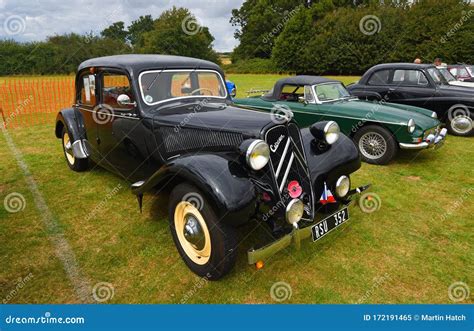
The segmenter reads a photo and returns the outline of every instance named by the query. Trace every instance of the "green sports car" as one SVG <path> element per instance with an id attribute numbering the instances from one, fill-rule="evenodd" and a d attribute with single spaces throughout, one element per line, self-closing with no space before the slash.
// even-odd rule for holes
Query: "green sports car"
<path id="1" fill-rule="evenodd" d="M 360 153 L 363 161 L 374 164 L 387 164 L 394 158 L 399 149 L 417 150 L 441 146 L 445 139 L 447 130 L 440 127 L 441 123 L 437 118 L 436 113 L 426 109 L 412 106 L 388 103 L 384 100 L 376 102 L 362 101 L 350 95 L 343 84 L 339 81 L 316 76 L 295 76 L 278 80 L 275 84 L 273 89 L 260 96 L 253 96 L 234 100 L 235 104 L 272 112 L 275 122 L 291 113 L 300 127 L 308 127 L 317 121 L 330 120 L 337 122 L 342 132 L 352 138 Z"/>

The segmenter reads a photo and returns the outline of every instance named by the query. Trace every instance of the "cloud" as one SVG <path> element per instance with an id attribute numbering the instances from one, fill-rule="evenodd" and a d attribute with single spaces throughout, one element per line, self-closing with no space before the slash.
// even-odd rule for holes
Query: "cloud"
<path id="1" fill-rule="evenodd" d="M 230 24 L 231 10 L 241 6 L 244 0 L 202 0 L 198 1 L 192 0 L 127 0 L 123 1 L 113 0 L 105 0 L 99 1 L 87 0 L 54 1 L 42 0 L 0 0 L 0 39 L 13 39 L 19 41 L 40 41 L 49 36 L 74 32 L 81 34 L 91 32 L 98 33 L 113 22 L 124 21 L 126 26 L 142 15 L 152 15 L 155 19 L 165 10 L 170 9 L 173 5 L 177 7 L 186 7 L 194 14 L 203 25 L 209 27 L 210 31 L 215 38 L 214 47 L 217 51 L 231 51 L 238 43 L 233 36 L 235 27 Z"/>

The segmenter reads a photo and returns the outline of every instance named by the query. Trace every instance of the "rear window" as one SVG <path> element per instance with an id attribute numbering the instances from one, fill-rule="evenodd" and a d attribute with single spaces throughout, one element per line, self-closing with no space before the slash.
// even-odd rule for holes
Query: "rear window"
<path id="1" fill-rule="evenodd" d="M 374 73 L 373 73 L 368 82 L 369 85 L 386 85 L 388 84 L 389 76 L 389 70 L 381 70 Z"/>

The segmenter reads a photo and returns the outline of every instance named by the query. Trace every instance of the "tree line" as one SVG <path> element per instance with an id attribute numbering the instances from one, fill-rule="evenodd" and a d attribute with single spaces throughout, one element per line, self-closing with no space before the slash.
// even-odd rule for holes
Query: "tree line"
<path id="1" fill-rule="evenodd" d="M 412 62 L 417 57 L 426 62 L 431 62 L 439 56 L 445 63 L 474 63 L 474 7 L 469 1 L 457 0 L 373 1 L 331 0 L 308 1 L 304 0 L 248 0 L 239 8 L 232 11 L 231 23 L 236 26 L 235 36 L 240 42 L 233 53 L 233 66 L 245 68 L 245 63 L 253 64 L 257 60 L 266 62 L 277 71 L 320 74 L 360 74 L 375 64 L 387 62 Z"/>
<path id="2" fill-rule="evenodd" d="M 42 75 L 47 74 L 69 74 L 75 72 L 81 62 L 90 58 L 110 55 L 134 53 L 151 53 L 190 56 L 218 62 L 218 56 L 211 46 L 214 40 L 207 27 L 200 26 L 197 20 L 188 9 L 175 7 L 163 12 L 157 19 L 153 19 L 151 15 L 141 16 L 126 28 L 124 22 L 114 22 L 97 35 L 90 33 L 81 35 L 73 33 L 48 37 L 45 41 L 21 43 L 13 40 L 0 40 L 0 76 L 20 74 Z"/>
<path id="3" fill-rule="evenodd" d="M 289 72 L 321 74 L 360 74 L 373 65 L 385 62 L 411 62 L 418 57 L 427 63 L 439 56 L 446 63 L 474 63 L 474 6 L 468 0 L 247 0 L 239 8 L 233 9 L 230 22 L 235 28 L 235 37 L 240 43 L 231 53 L 232 63 L 226 69 L 238 72 Z M 130 53 L 152 53 L 188 56 L 205 59 L 218 63 L 218 55 L 213 49 L 214 38 L 207 27 L 201 25 L 188 9 L 172 7 L 155 19 L 150 15 L 142 16 L 127 26 L 122 22 L 115 22 L 96 35 L 92 33 L 81 35 L 73 33 L 48 37 L 45 41 L 21 43 L 10 40 L 0 40 L 0 76 L 16 74 L 72 74 L 80 62 L 93 57 Z"/>

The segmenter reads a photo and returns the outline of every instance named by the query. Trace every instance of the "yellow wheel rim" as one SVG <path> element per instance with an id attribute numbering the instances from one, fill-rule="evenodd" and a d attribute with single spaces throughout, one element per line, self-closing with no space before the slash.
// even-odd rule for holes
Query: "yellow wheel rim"
<path id="1" fill-rule="evenodd" d="M 209 261 L 211 253 L 211 243 L 209 230 L 199 210 L 194 205 L 187 201 L 180 201 L 175 209 L 174 219 L 175 230 L 180 244 L 188 257 L 195 263 L 199 265 L 204 265 Z M 198 246 L 189 241 L 188 240 L 185 235 L 186 229 L 190 221 L 198 224 L 200 234 L 203 238 L 202 243 Z"/>
<path id="2" fill-rule="evenodd" d="M 74 155 L 72 151 L 72 146 L 68 133 L 66 132 L 63 137 L 63 145 L 66 157 L 68 162 L 72 165 L 74 165 L 75 159 Z"/>

